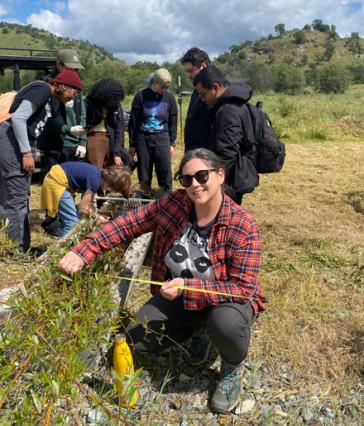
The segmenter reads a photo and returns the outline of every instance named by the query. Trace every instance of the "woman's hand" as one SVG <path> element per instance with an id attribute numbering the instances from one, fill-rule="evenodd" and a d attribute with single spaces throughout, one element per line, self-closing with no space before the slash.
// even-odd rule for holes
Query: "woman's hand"
<path id="1" fill-rule="evenodd" d="M 107 223 L 110 219 L 110 218 L 105 215 L 99 214 L 97 214 L 96 219 L 98 223 L 103 224 Z"/>
<path id="2" fill-rule="evenodd" d="M 175 150 L 175 149 L 174 145 L 171 145 L 170 148 L 170 156 L 173 157 Z"/>
<path id="3" fill-rule="evenodd" d="M 123 165 L 123 163 L 121 157 L 117 156 L 114 157 L 114 162 L 115 166 L 120 167 L 124 166 Z"/>
<path id="4" fill-rule="evenodd" d="M 59 268 L 69 274 L 72 274 L 82 269 L 85 263 L 84 262 L 78 255 L 73 252 L 69 252 L 60 260 L 59 264 Z"/>
<path id="5" fill-rule="evenodd" d="M 184 286 L 184 279 L 182 278 L 175 278 L 170 281 L 167 282 L 161 287 L 160 292 L 162 296 L 168 300 L 172 301 L 174 300 L 182 294 L 183 290 L 175 287 L 178 286 Z"/>

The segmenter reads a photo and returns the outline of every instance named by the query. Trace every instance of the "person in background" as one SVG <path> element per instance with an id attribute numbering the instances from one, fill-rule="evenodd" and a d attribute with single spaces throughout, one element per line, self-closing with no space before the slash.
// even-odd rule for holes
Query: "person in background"
<path id="1" fill-rule="evenodd" d="M 191 150 L 200 147 L 204 147 L 209 148 L 209 134 L 210 126 L 214 111 L 202 101 L 197 91 L 194 88 L 190 101 L 185 122 L 184 137 L 185 151 Z M 184 54 L 180 61 L 188 78 L 193 82 L 194 79 L 199 72 L 210 65 L 210 58 L 206 52 L 196 47 L 193 47 Z"/>
<path id="2" fill-rule="evenodd" d="M 154 164 L 159 187 L 165 192 L 170 192 L 172 189 L 172 182 L 171 159 L 173 155 L 177 134 L 177 106 L 175 98 L 168 90 L 172 83 L 172 77 L 170 73 L 167 69 L 161 68 L 154 72 L 150 82 L 150 86 L 137 93 L 133 99 L 129 123 L 129 142 L 130 148 L 129 152 L 133 155 L 137 154 L 137 162 L 139 182 L 143 188 L 150 190 Z"/>
<path id="3" fill-rule="evenodd" d="M 84 160 L 86 153 L 87 138 L 86 125 L 86 108 L 80 91 L 74 98 L 65 104 L 60 103 L 55 98 L 52 102 L 52 116 L 48 121 L 41 137 L 37 144 L 39 148 L 45 152 L 46 168 L 49 170 L 52 165 L 67 161 L 73 161 Z M 51 73 L 43 78 L 44 81 L 49 81 L 59 73 L 67 69 L 72 69 L 78 72 L 84 69 L 80 61 L 79 56 L 76 51 L 69 49 L 62 49 L 57 53 L 56 62 L 56 69 Z"/>
<path id="4" fill-rule="evenodd" d="M 119 217 L 105 225 L 99 230 L 90 234 L 59 261 L 60 268 L 68 273 L 75 273 L 94 261 L 106 251 L 126 241 L 148 232 L 154 232 L 154 239 L 151 280 L 165 283 L 160 287 L 152 287 L 153 296 L 140 309 L 125 331 L 129 343 L 135 351 L 154 352 L 185 340 L 190 337 L 194 329 L 206 326 L 212 343 L 218 350 L 221 357 L 220 379 L 211 399 L 211 410 L 218 413 L 230 412 L 238 403 L 241 385 L 242 366 L 248 351 L 252 325 L 260 313 L 266 309 L 266 299 L 261 290 L 259 280 L 261 253 L 260 230 L 252 215 L 232 201 L 223 191 L 224 175 L 223 164 L 215 154 L 208 150 L 202 148 L 185 152 L 176 174 L 183 188 Z"/>
<path id="5" fill-rule="evenodd" d="M 7 230 L 10 239 L 19 245 L 19 251 L 26 252 L 30 249 L 30 232 L 28 199 L 29 195 L 31 174 L 35 169 L 33 154 L 36 141 L 43 131 L 46 121 L 51 115 L 51 107 L 50 103 L 53 97 L 62 103 L 66 103 L 73 99 L 77 92 L 82 91 L 83 85 L 77 73 L 72 70 L 64 70 L 48 83 L 40 81 L 33 82 L 24 87 L 17 93 L 9 111 L 12 118 L 0 125 L 0 198 L 3 212 L 8 223 Z"/>
<path id="6" fill-rule="evenodd" d="M 106 79 L 98 82 L 92 87 L 85 100 L 86 106 L 86 123 L 88 130 L 87 157 L 87 161 L 95 165 L 101 169 L 109 165 L 115 165 L 119 167 L 125 165 L 132 169 L 132 159 L 129 154 L 124 148 L 124 120 L 122 108 L 120 104 L 124 97 L 124 91 L 121 85 L 118 81 L 111 79 Z"/>
<path id="7" fill-rule="evenodd" d="M 54 165 L 45 177 L 41 190 L 41 208 L 47 210 L 47 224 L 42 224 L 45 230 L 51 226 L 52 221 L 58 217 L 61 227 L 60 237 L 64 237 L 73 227 L 78 222 L 79 217 L 74 198 L 74 193 L 79 192 L 83 194 L 78 208 L 79 212 L 89 215 L 96 214 L 93 204 L 93 198 L 95 193 L 100 192 L 116 192 L 126 197 L 129 197 L 130 185 L 130 170 L 126 167 L 109 166 L 105 169 L 100 169 L 94 165 L 83 162 L 66 162 L 59 165 Z M 102 223 L 108 219 L 101 215 L 96 216 Z"/>
<path id="8" fill-rule="evenodd" d="M 210 107 L 214 107 L 214 114 L 209 133 L 209 145 L 211 150 L 216 153 L 223 163 L 226 171 L 226 183 L 234 190 L 233 200 L 241 205 L 243 194 L 252 192 L 259 183 L 259 177 L 255 169 L 257 154 L 256 141 L 251 117 L 248 109 L 243 106 L 250 98 L 253 93 L 249 85 L 237 83 L 230 83 L 219 69 L 212 65 L 198 72 L 194 80 L 194 86 L 204 103 Z"/>

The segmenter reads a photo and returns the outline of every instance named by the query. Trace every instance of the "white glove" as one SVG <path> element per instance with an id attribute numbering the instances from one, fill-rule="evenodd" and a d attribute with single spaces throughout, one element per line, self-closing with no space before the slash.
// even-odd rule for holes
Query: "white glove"
<path id="1" fill-rule="evenodd" d="M 79 147 L 78 145 L 75 153 L 75 156 L 81 159 L 85 158 L 86 152 L 86 147 L 84 146 L 79 145 Z"/>
<path id="2" fill-rule="evenodd" d="M 79 125 L 74 125 L 76 126 L 72 126 L 69 131 L 71 135 L 76 136 L 82 136 L 86 134 L 88 130 Z"/>

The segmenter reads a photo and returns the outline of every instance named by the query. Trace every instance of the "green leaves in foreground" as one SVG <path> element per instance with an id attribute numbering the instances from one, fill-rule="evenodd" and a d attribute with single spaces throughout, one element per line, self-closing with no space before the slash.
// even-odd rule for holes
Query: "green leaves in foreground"
<path id="1" fill-rule="evenodd" d="M 123 248 L 119 248 L 111 252 L 95 263 L 89 273 L 84 273 L 71 277 L 61 274 L 57 266 L 61 254 L 58 247 L 58 254 L 50 255 L 49 264 L 38 270 L 31 279 L 23 284 L 21 291 L 10 302 L 12 309 L 10 315 L 0 321 L 0 424 L 40 424 L 40 421 L 55 423 L 64 421 L 66 414 L 74 425 L 80 412 L 74 408 L 80 400 L 90 399 L 89 391 L 80 381 L 86 373 L 92 373 L 79 355 L 83 352 L 93 350 L 99 347 L 114 325 L 110 313 L 118 311 L 112 304 L 107 279 L 101 273 L 112 265 L 112 259 L 122 259 Z M 100 397 L 93 395 L 94 403 L 102 405 Z"/>

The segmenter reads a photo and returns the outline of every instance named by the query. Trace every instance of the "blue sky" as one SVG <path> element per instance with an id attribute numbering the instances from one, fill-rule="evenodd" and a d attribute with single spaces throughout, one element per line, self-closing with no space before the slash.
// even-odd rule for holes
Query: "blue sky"
<path id="1" fill-rule="evenodd" d="M 130 64 L 139 60 L 149 60 L 159 62 L 176 60 L 190 47 L 197 46 L 207 51 L 213 57 L 229 49 L 231 45 L 240 43 L 246 40 L 255 40 L 274 32 L 274 26 L 279 23 L 284 23 L 287 29 L 300 28 L 316 19 L 322 19 L 326 24 L 335 25 L 340 36 L 348 36 L 352 31 L 364 35 L 364 0 L 355 1 L 341 0 L 191 0 L 96 0 L 33 0 L 0 0 L 0 20 L 32 25 L 69 38 L 87 40 L 105 48 Z"/>

